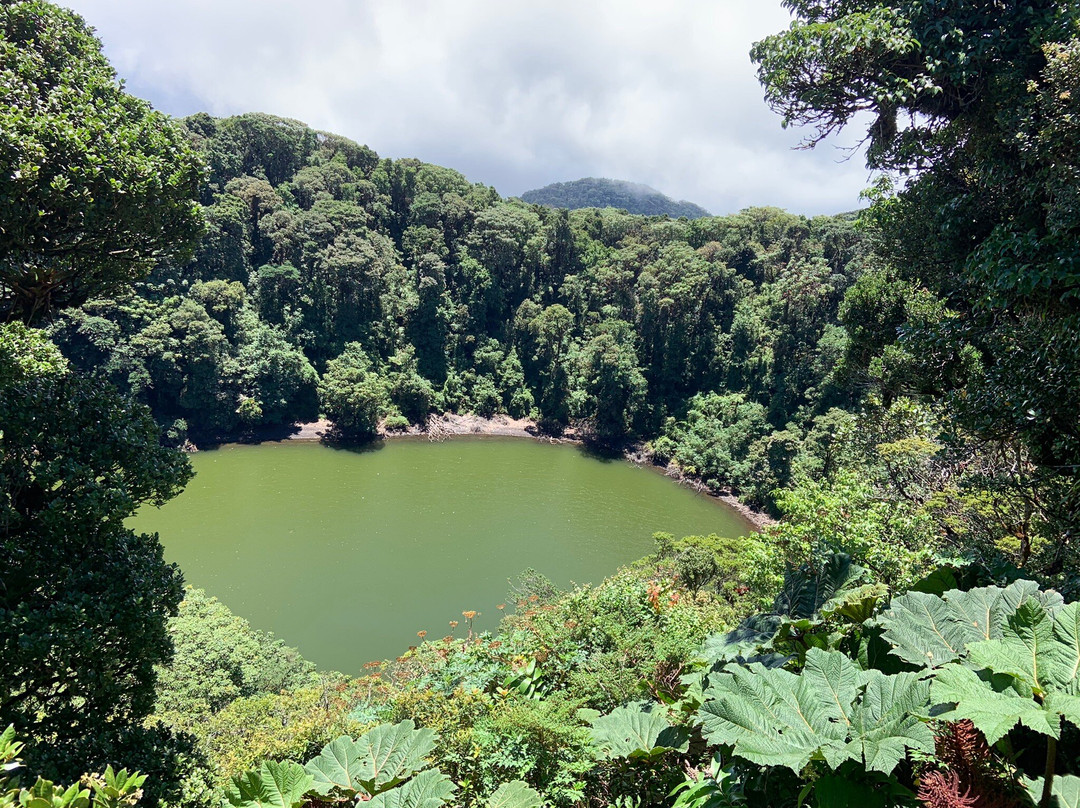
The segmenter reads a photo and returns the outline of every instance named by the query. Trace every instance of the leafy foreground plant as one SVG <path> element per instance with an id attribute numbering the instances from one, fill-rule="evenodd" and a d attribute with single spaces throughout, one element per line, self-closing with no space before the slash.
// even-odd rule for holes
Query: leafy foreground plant
<path id="1" fill-rule="evenodd" d="M 649 703 L 623 705 L 605 716 L 594 710 L 580 710 L 578 715 L 592 725 L 592 741 L 601 759 L 618 759 L 656 761 L 668 752 L 688 752 L 689 731 L 685 728 L 673 726 L 664 715 L 664 708 L 660 705 Z"/>
<path id="2" fill-rule="evenodd" d="M 812 759 L 824 760 L 833 769 L 850 760 L 860 763 L 868 770 L 890 775 L 910 750 L 932 753 L 935 741 L 931 729 L 916 716 L 929 700 L 930 685 L 913 672 L 889 676 L 875 670 L 864 671 L 843 654 L 811 648 L 801 675 L 780 669 L 767 669 L 758 662 L 712 678 L 700 715 L 707 739 L 712 743 L 732 746 L 735 754 L 760 765 L 784 765 L 799 773 Z"/>
<path id="3" fill-rule="evenodd" d="M 392 725 L 383 723 L 356 739 L 343 736 L 326 745 L 318 756 L 303 766 L 294 762 L 264 762 L 260 768 L 235 777 L 226 791 L 227 803 L 238 808 L 299 808 L 310 803 L 337 805 L 366 803 L 371 808 L 439 808 L 453 796 L 457 788 L 448 776 L 429 766 L 428 757 L 435 748 L 436 736 L 432 730 L 416 728 L 413 721 L 408 720 Z M 543 801 L 540 795 L 523 782 L 515 781 L 501 785 L 488 801 L 489 808 L 539 808 Z"/>
<path id="4" fill-rule="evenodd" d="M 18 805 L 24 808 L 118 808 L 136 805 L 142 797 L 142 787 L 147 777 L 136 772 L 129 774 L 126 769 L 116 772 L 109 766 L 102 775 L 84 775 L 81 781 L 66 788 L 40 777 L 29 788 L 21 787 L 17 776 L 11 774 L 22 767 L 20 755 L 24 747 L 23 743 L 16 741 L 14 726 L 9 726 L 0 736 L 0 808 L 13 808 Z"/>
<path id="5" fill-rule="evenodd" d="M 1080 776 L 1057 773 L 1078 763 L 1072 754 L 1058 755 L 1065 723 L 1080 728 L 1080 603 L 1064 604 L 1060 596 L 1027 580 L 1008 586 L 949 591 L 941 595 L 912 592 L 897 597 L 876 617 L 872 608 L 853 633 L 833 632 L 844 639 L 782 658 L 760 656 L 776 646 L 776 638 L 759 634 L 750 645 L 739 632 L 712 639 L 705 647 L 711 658 L 698 717 L 706 741 L 719 747 L 729 765 L 726 775 L 718 765 L 716 777 L 692 779 L 681 787 L 680 804 L 736 805 L 748 771 L 787 769 L 804 781 L 800 802 L 812 793 L 818 806 L 916 804 L 915 784 L 923 777 L 920 795 L 953 793 L 957 805 L 1005 805 L 1074 806 L 1080 793 Z M 935 756 L 935 737 L 949 737 L 951 726 L 977 729 L 990 776 L 979 780 L 981 792 L 960 789 L 957 767 Z M 1029 776 L 1032 732 L 1047 737 L 1042 777 Z M 815 608 L 820 615 L 842 616 L 838 601 L 851 605 L 852 597 L 837 587 L 837 597 Z M 867 653 L 873 643 L 883 644 L 887 653 Z"/>

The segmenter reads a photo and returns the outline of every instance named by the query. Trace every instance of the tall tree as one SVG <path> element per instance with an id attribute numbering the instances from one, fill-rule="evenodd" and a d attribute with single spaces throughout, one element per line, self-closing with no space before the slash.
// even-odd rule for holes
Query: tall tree
<path id="1" fill-rule="evenodd" d="M 172 653 L 165 618 L 174 614 L 182 595 L 182 579 L 176 566 L 164 562 L 158 537 L 136 534 L 123 525 L 142 503 L 161 504 L 177 493 L 192 475 L 184 455 L 159 447 L 157 427 L 146 408 L 130 402 L 108 387 L 71 371 L 56 349 L 37 331 L 10 323 L 0 328 L 0 551 L 5 561 L 0 567 L 0 724 L 13 723 L 35 740 L 32 762 L 48 772 L 70 778 L 133 754 L 127 763 L 137 759 L 139 725 L 153 708 L 155 666 Z"/>
<path id="2" fill-rule="evenodd" d="M 149 741 L 141 725 L 154 703 L 154 667 L 172 654 L 165 623 L 181 600 L 181 573 L 166 562 L 157 536 L 137 535 L 123 525 L 142 503 L 160 504 L 178 493 L 191 474 L 183 455 L 161 448 L 151 413 L 104 383 L 71 370 L 43 335 L 11 321 L 0 328 L 0 569 L 0 724 L 14 723 L 34 740 L 32 766 L 67 780 L 111 762 L 167 769 L 169 754 Z M 0 3 L 0 319 L 33 322 L 143 276 L 161 259 L 185 257 L 201 230 L 201 219 L 195 199 L 203 172 L 182 130 L 123 90 L 90 30 L 79 16 L 43 1 Z"/>
<path id="3" fill-rule="evenodd" d="M 201 176 L 200 164 L 181 131 L 143 101 L 126 94 L 101 51 L 101 46 L 79 16 L 49 3 L 35 0 L 0 4 L 0 314 L 31 320 L 55 308 L 80 302 L 92 294 L 142 276 L 159 258 L 189 252 L 201 226 L 195 199 Z"/>
<path id="4" fill-rule="evenodd" d="M 318 391 L 321 408 L 343 437 L 365 439 L 374 436 L 377 432 L 380 418 L 384 415 L 389 403 L 389 394 L 386 381 L 377 373 L 361 343 L 348 343 L 341 355 L 327 363 L 326 371 L 319 382 Z"/>
<path id="5" fill-rule="evenodd" d="M 861 112 L 874 116 L 867 132 L 869 167 L 887 172 L 870 217 L 880 228 L 885 267 L 877 285 L 898 290 L 905 284 L 928 293 L 908 303 L 898 325 L 902 339 L 865 332 L 868 324 L 897 325 L 896 313 L 876 318 L 849 304 L 847 313 L 862 329 L 848 354 L 868 356 L 867 345 L 894 343 L 871 368 L 890 377 L 892 390 L 944 394 L 967 426 L 992 439 L 1024 441 L 1046 475 L 1066 477 L 1073 491 L 1058 515 L 1065 521 L 1061 552 L 1080 527 L 1080 228 L 1074 178 L 1080 170 L 1080 43 L 1077 39 L 1080 8 L 1075 2 L 868 0 L 787 0 L 797 18 L 789 30 L 759 42 L 752 51 L 769 99 L 787 122 L 817 126 L 816 140 L 850 123 Z M 900 190 L 891 191 L 888 177 L 904 177 Z M 861 302 L 874 306 L 874 297 L 859 289 Z"/>
<path id="6" fill-rule="evenodd" d="M 612 320 L 601 323 L 597 328 L 595 336 L 584 346 L 580 359 L 580 371 L 587 400 L 582 415 L 591 423 L 597 438 L 605 444 L 617 446 L 633 434 L 642 416 L 647 385 L 638 365 L 638 360 L 633 344 L 633 330 L 625 321 Z"/>

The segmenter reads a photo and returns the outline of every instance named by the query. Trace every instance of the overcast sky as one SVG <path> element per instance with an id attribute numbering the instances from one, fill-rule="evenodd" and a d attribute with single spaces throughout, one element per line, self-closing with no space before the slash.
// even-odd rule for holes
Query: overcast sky
<path id="1" fill-rule="evenodd" d="M 176 117 L 203 110 L 219 116 L 256 111 L 291 117 L 369 145 L 384 157 L 413 157 L 451 167 L 510 196 L 553 182 L 598 175 L 640 182 L 723 215 L 750 205 L 777 205 L 806 215 L 854 210 L 869 179 L 860 154 L 849 156 L 859 134 L 806 151 L 793 149 L 804 133 L 781 129 L 779 117 L 768 110 L 747 53 L 753 41 L 786 27 L 789 18 L 777 0 L 573 0 L 315 0 L 67 0 L 97 31 L 111 60 L 130 91 Z"/>

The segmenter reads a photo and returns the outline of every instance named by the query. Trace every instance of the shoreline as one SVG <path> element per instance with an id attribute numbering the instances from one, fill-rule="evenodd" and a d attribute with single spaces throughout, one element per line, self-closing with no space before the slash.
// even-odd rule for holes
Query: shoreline
<path id="1" fill-rule="evenodd" d="M 679 484 L 722 502 L 736 512 L 760 531 L 768 527 L 778 524 L 778 520 L 766 513 L 755 509 L 743 502 L 729 490 L 718 493 L 713 492 L 701 481 L 684 474 L 673 460 L 665 467 L 652 464 L 658 471 Z"/>
<path id="2" fill-rule="evenodd" d="M 527 419 L 515 419 L 505 415 L 497 415 L 490 418 L 471 414 L 446 413 L 442 415 L 431 415 L 423 426 L 411 425 L 405 429 L 387 430 L 381 426 L 374 440 L 390 440 L 402 438 L 425 438 L 433 442 L 459 436 L 495 436 L 528 438 L 555 443 L 584 443 L 573 428 L 566 429 L 561 436 L 546 435 L 533 420 Z M 332 423 L 325 418 L 317 421 L 293 424 L 291 433 L 280 437 L 266 437 L 265 442 L 303 441 L 310 442 L 322 442 L 332 430 Z"/>
<path id="3" fill-rule="evenodd" d="M 433 443 L 456 437 L 479 437 L 490 436 L 524 438 L 556 444 L 584 445 L 584 441 L 576 429 L 566 429 L 561 436 L 546 435 L 531 419 L 515 419 L 505 415 L 498 415 L 488 418 L 472 414 L 446 413 L 440 416 L 431 415 L 424 427 L 412 425 L 406 429 L 389 431 L 381 429 L 376 439 L 384 440 L 425 438 Z M 675 463 L 671 461 L 665 468 L 654 463 L 639 444 L 623 452 L 623 460 L 653 470 L 694 491 L 719 501 L 737 513 L 758 531 L 777 523 L 772 517 L 745 504 L 730 492 L 715 493 L 700 481 L 685 475 Z M 295 424 L 292 433 L 274 442 L 294 441 L 321 442 L 333 426 L 327 419 Z"/>

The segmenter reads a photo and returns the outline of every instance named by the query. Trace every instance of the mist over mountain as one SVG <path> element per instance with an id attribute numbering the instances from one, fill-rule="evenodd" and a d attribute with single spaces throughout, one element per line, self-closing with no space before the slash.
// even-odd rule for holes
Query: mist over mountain
<path id="1" fill-rule="evenodd" d="M 674 218 L 684 217 L 694 219 L 710 216 L 710 211 L 688 201 L 677 201 L 646 185 L 622 180 L 590 177 L 568 182 L 555 183 L 523 193 L 520 197 L 526 202 L 550 207 L 571 209 L 612 207 L 641 215 L 668 215 Z"/>

